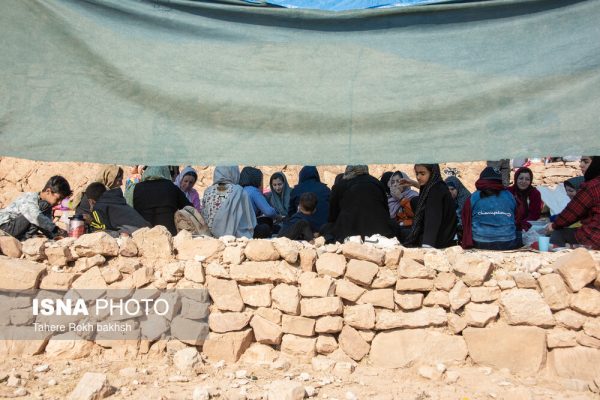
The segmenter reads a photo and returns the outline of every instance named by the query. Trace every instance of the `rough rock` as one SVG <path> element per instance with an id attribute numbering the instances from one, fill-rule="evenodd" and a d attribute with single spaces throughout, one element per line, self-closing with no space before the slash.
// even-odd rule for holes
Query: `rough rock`
<path id="1" fill-rule="evenodd" d="M 540 286 L 545 300 L 553 311 L 563 310 L 569 306 L 570 297 L 570 293 L 562 278 L 557 274 L 549 274 L 545 275 L 542 275 L 538 280 Z"/>
<path id="2" fill-rule="evenodd" d="M 271 292 L 273 288 L 273 284 L 263 284 L 261 285 L 239 285 L 239 289 L 241 297 L 244 303 L 251 306 L 256 307 L 270 307 L 272 302 L 271 297 Z"/>
<path id="3" fill-rule="evenodd" d="M 549 306 L 544 301 L 541 296 L 537 291 L 530 289 L 514 289 L 509 291 L 504 291 L 501 296 L 500 303 L 507 321 L 510 325 L 532 325 L 544 327 L 551 327 L 556 324 Z"/>
<path id="4" fill-rule="evenodd" d="M 116 268 L 114 267 L 106 267 L 101 270 L 102 277 L 103 277 L 106 283 L 110 285 L 111 284 L 120 280 L 121 280 L 122 276 L 121 272 Z"/>
<path id="5" fill-rule="evenodd" d="M 302 400 L 305 396 L 305 390 L 303 385 L 299 383 L 291 381 L 274 381 L 269 385 L 269 389 L 267 393 L 267 400 Z"/>
<path id="6" fill-rule="evenodd" d="M 237 362 L 246 349 L 253 343 L 253 329 L 247 329 L 239 332 L 232 332 L 221 334 L 211 332 L 206 339 L 202 348 L 203 352 L 209 359 L 217 361 L 222 360 L 229 363 Z"/>
<path id="7" fill-rule="evenodd" d="M 441 290 L 435 290 L 430 292 L 425 298 L 423 302 L 424 306 L 440 306 L 447 309 L 450 308 L 449 293 L 445 291 Z"/>
<path id="8" fill-rule="evenodd" d="M 60 267 L 65 266 L 71 261 L 75 258 L 68 247 L 64 247 L 56 245 L 49 245 L 44 252 L 49 264 Z"/>
<path id="9" fill-rule="evenodd" d="M 429 364 L 446 363 L 460 363 L 464 361 L 467 355 L 467 347 L 462 337 L 444 334 L 439 332 L 421 329 L 415 330 L 396 330 L 377 334 L 371 343 L 370 360 L 375 367 L 396 368 L 404 368 L 416 362 Z"/>
<path id="10" fill-rule="evenodd" d="M 68 395 L 68 400 L 98 400 L 109 396 L 114 392 L 114 388 L 110 386 L 106 375 L 101 373 L 86 372 L 78 383 L 74 390 Z"/>
<path id="11" fill-rule="evenodd" d="M 45 238 L 34 238 L 28 239 L 21 243 L 21 250 L 27 257 L 33 261 L 39 261 L 45 258 L 45 253 L 44 253 L 46 245 L 49 241 Z"/>
<path id="12" fill-rule="evenodd" d="M 374 289 L 372 290 L 368 290 L 356 301 L 360 304 L 370 304 L 377 307 L 385 308 L 394 310 L 394 289 Z"/>
<path id="13" fill-rule="evenodd" d="M 254 335 L 258 343 L 267 344 L 278 344 L 281 342 L 282 334 L 283 334 L 281 326 L 259 315 L 254 315 L 250 323 L 251 326 L 254 332 Z"/>
<path id="14" fill-rule="evenodd" d="M 280 310 L 271 308 L 260 307 L 254 311 L 254 314 L 262 317 L 276 324 L 280 324 L 281 322 L 282 313 Z"/>
<path id="15" fill-rule="evenodd" d="M 552 266 L 557 273 L 561 276 L 572 291 L 577 292 L 596 279 L 597 275 L 596 262 L 592 257 L 589 251 L 583 248 L 580 248 L 562 256 L 556 260 Z"/>
<path id="16" fill-rule="evenodd" d="M 50 272 L 46 276 L 42 278 L 40 285 L 39 284 L 40 289 L 48 290 L 67 291 L 71 286 L 74 280 L 79 277 L 80 274 L 63 272 L 63 273 L 54 272 Z"/>
<path id="17" fill-rule="evenodd" d="M 18 290 L 19 291 L 38 288 L 41 276 L 46 270 L 45 266 L 32 261 L 9 258 L 9 257 L 0 256 L 0 275 L 2 278 L 0 281 L 0 289 Z"/>
<path id="18" fill-rule="evenodd" d="M 390 269 L 384 268 L 380 268 L 378 272 L 371 285 L 371 288 L 375 289 L 379 289 L 388 288 L 394 286 L 397 280 L 397 273 Z"/>
<path id="19" fill-rule="evenodd" d="M 385 266 L 390 267 L 396 267 L 398 266 L 403 253 L 401 249 L 397 248 L 396 248 L 386 251 L 384 261 Z"/>
<path id="20" fill-rule="evenodd" d="M 241 264 L 244 260 L 244 251 L 241 247 L 235 246 L 227 246 L 223 251 L 222 260 L 223 258 L 223 263 L 237 265 Z"/>
<path id="21" fill-rule="evenodd" d="M 445 272 L 439 272 L 434 280 L 434 287 L 439 290 L 443 290 L 449 292 L 454 286 L 456 281 L 456 277 L 453 273 Z"/>
<path id="22" fill-rule="evenodd" d="M 308 298 L 300 300 L 301 315 L 307 317 L 316 317 L 326 315 L 337 315 L 342 314 L 343 308 L 343 303 L 339 297 L 324 297 L 320 298 Z"/>
<path id="23" fill-rule="evenodd" d="M 343 327 L 344 321 L 343 317 L 337 316 L 324 316 L 317 319 L 315 326 L 315 331 L 318 333 L 336 333 L 341 331 Z"/>
<path id="24" fill-rule="evenodd" d="M 600 316 L 600 291 L 595 289 L 587 288 L 583 288 L 577 293 L 572 295 L 571 300 L 571 308 L 576 311 L 580 312 L 587 315 L 596 316 Z"/>
<path id="25" fill-rule="evenodd" d="M 554 329 L 547 332 L 547 347 L 551 349 L 560 347 L 561 348 L 569 347 L 573 347 L 577 345 L 576 337 L 576 333 L 572 331 L 568 330 L 558 329 Z"/>
<path id="26" fill-rule="evenodd" d="M 406 292 L 402 293 L 395 293 L 394 298 L 395 302 L 398 306 L 404 310 L 415 310 L 421 308 L 423 301 L 424 297 L 423 293 L 415 293 Z"/>
<path id="27" fill-rule="evenodd" d="M 200 355 L 196 349 L 192 347 L 187 347 L 176 352 L 173 358 L 173 363 L 176 368 L 180 371 L 184 373 L 195 370 L 202 362 Z"/>
<path id="28" fill-rule="evenodd" d="M 527 272 L 517 272 L 513 274 L 512 273 L 512 277 L 515 282 L 517 287 L 521 289 L 538 289 L 538 285 L 536 280 L 531 273 Z"/>
<path id="29" fill-rule="evenodd" d="M 495 286 L 496 287 L 470 287 L 469 289 L 470 297 L 470 301 L 477 303 L 485 302 L 489 302 L 497 300 L 500 298 L 501 291 L 499 287 Z"/>
<path id="30" fill-rule="evenodd" d="M 49 359 L 66 359 L 70 360 L 82 358 L 89 356 L 94 347 L 94 343 L 92 341 L 84 340 L 71 334 L 71 332 L 67 332 L 53 337 L 48 343 L 45 349 L 45 356 Z"/>
<path id="31" fill-rule="evenodd" d="M 15 238 L 11 236 L 7 235 L 8 236 L 0 236 L 0 253 L 12 258 L 20 258 L 23 253 L 22 249 L 22 245 L 20 241 Z"/>
<path id="32" fill-rule="evenodd" d="M 468 303 L 465 307 L 464 317 L 466 318 L 467 325 L 475 327 L 484 327 L 490 322 L 494 320 L 497 316 L 499 312 L 499 307 L 494 304 Z"/>
<path id="33" fill-rule="evenodd" d="M 172 237 L 169 231 L 164 226 L 158 225 L 152 228 L 142 228 L 137 230 L 133 233 L 132 237 L 138 249 L 139 256 L 140 255 L 147 258 L 156 259 L 166 259 L 171 258 L 173 252 L 172 243 Z"/>
<path id="34" fill-rule="evenodd" d="M 471 295 L 469 290 L 462 280 L 457 281 L 457 282 L 449 293 L 450 304 L 452 311 L 457 311 L 470 301 Z"/>
<path id="35" fill-rule="evenodd" d="M 77 238 L 73 247 L 79 257 L 90 257 L 96 255 L 109 256 L 111 257 L 119 255 L 119 246 L 116 240 L 107 233 L 101 231 L 83 235 Z"/>
<path id="36" fill-rule="evenodd" d="M 418 278 L 433 279 L 435 276 L 435 270 L 431 268 L 427 267 L 413 259 L 407 257 L 403 257 L 400 261 L 398 272 L 399 276 L 403 278 Z"/>
<path id="37" fill-rule="evenodd" d="M 244 251 L 245 257 L 252 261 L 274 261 L 278 260 L 280 256 L 278 252 L 273 245 L 270 240 L 253 240 L 248 242 Z"/>
<path id="38" fill-rule="evenodd" d="M 230 265 L 230 277 L 240 283 L 270 283 L 281 282 L 290 284 L 297 283 L 299 275 L 299 269 L 290 266 L 286 261 L 276 262 L 272 261 L 258 262 L 248 261 L 238 265 Z"/>
<path id="39" fill-rule="evenodd" d="M 429 252 L 424 255 L 424 265 L 429 268 L 432 268 L 438 271 L 447 273 L 451 271 L 451 266 L 449 258 L 444 252 Z"/>
<path id="40" fill-rule="evenodd" d="M 279 254 L 281 258 L 288 262 L 288 263 L 293 264 L 297 262 L 299 255 L 299 250 L 296 242 L 291 240 L 287 238 L 277 238 L 272 240 L 273 245 Z"/>
<path id="41" fill-rule="evenodd" d="M 95 255 L 91 257 L 82 257 L 78 258 L 75 262 L 74 268 L 75 272 L 79 272 L 83 273 L 96 266 L 102 266 L 106 262 L 106 258 L 101 255 Z M 113 262 L 118 269 L 122 272 L 127 273 L 132 273 L 138 268 L 132 265 L 139 265 L 139 261 L 125 262 L 119 258 L 115 258 Z M 126 264 L 129 269 L 125 270 L 121 267 Z"/>
<path id="42" fill-rule="evenodd" d="M 600 319 L 595 318 L 595 319 L 590 318 L 584 323 L 583 328 L 584 331 L 587 335 L 600 339 Z"/>
<path id="43" fill-rule="evenodd" d="M 410 278 L 406 279 L 397 279 L 395 290 L 398 291 L 407 291 L 428 292 L 434 289 L 434 281 L 430 279 Z"/>
<path id="44" fill-rule="evenodd" d="M 204 342 L 209 332 L 209 328 L 207 323 L 203 322 L 186 319 L 180 316 L 176 316 L 171 323 L 171 335 L 180 341 L 192 345 L 202 345 Z"/>
<path id="45" fill-rule="evenodd" d="M 136 244 L 134 240 L 130 237 L 122 237 L 117 240 L 119 247 L 119 254 L 124 257 L 136 257 L 138 254 L 138 249 Z"/>
<path id="46" fill-rule="evenodd" d="M 193 282 L 204 284 L 205 278 L 202 265 L 200 262 L 192 261 L 188 261 L 183 264 L 184 266 L 184 277 L 189 280 Z"/>
<path id="47" fill-rule="evenodd" d="M 221 310 L 226 311 L 233 311 L 238 312 L 243 310 L 244 306 L 236 281 L 219 279 L 217 278 L 209 277 L 207 278 L 208 290 L 210 295 L 216 307 Z"/>
<path id="48" fill-rule="evenodd" d="M 328 276 L 318 277 L 316 273 L 312 272 L 303 272 L 300 276 L 299 280 L 301 297 L 322 297 L 333 296 L 335 289 L 334 282 L 332 278 Z"/>
<path id="49" fill-rule="evenodd" d="M 222 265 L 216 262 L 211 262 L 206 265 L 205 270 L 205 274 L 208 276 L 212 276 L 217 278 L 230 279 L 231 279 L 230 272 L 229 274 L 229 269 Z M 227 249 L 229 248 L 228 246 Z"/>
<path id="50" fill-rule="evenodd" d="M 549 352 L 548 359 L 548 367 L 560 377 L 570 379 L 580 379 L 591 382 L 600 377 L 600 350 L 587 347 L 578 346 L 570 348 L 556 348 Z"/>
<path id="51" fill-rule="evenodd" d="M 535 327 L 518 327 L 504 326 L 489 328 L 467 328 L 462 332 L 468 348 L 469 355 L 475 363 L 500 369 L 507 368 L 514 374 L 532 375 L 537 373 L 544 364 L 546 357 L 546 333 L 543 329 Z"/>
<path id="52" fill-rule="evenodd" d="M 315 261 L 317 258 L 317 254 L 315 250 L 309 248 L 305 248 L 300 250 L 299 254 L 300 260 L 300 269 L 306 272 L 310 272 L 314 270 Z M 339 276 L 343 275 L 343 271 L 338 275 Z M 344 270 L 345 268 L 345 259 L 344 261 Z"/>
<path id="53" fill-rule="evenodd" d="M 95 299 L 104 294 L 107 285 L 98 267 L 93 267 L 76 279 L 71 286 L 73 289 L 77 290 L 80 296 L 87 300 Z"/>
<path id="54" fill-rule="evenodd" d="M 338 344 L 334 336 L 330 335 L 320 335 L 317 337 L 316 348 L 317 353 L 322 354 L 329 354 L 333 352 L 339 348 Z M 341 327 L 340 330 L 341 332 Z"/>
<path id="55" fill-rule="evenodd" d="M 347 325 L 357 329 L 370 329 L 374 328 L 375 324 L 375 310 L 372 304 L 362 304 L 361 305 L 347 306 L 344 310 L 344 323 Z"/>
<path id="56" fill-rule="evenodd" d="M 342 245 L 342 252 L 347 258 L 368 261 L 376 264 L 380 266 L 384 264 L 385 255 L 384 251 L 371 246 L 358 244 L 358 243 L 349 242 Z"/>
<path id="57" fill-rule="evenodd" d="M 200 257 L 207 262 L 218 261 L 221 253 L 226 248 L 223 242 L 217 239 L 209 238 L 194 238 L 186 240 L 177 243 L 177 259 L 182 260 L 194 260 L 198 257 Z"/>
<path id="58" fill-rule="evenodd" d="M 490 261 L 471 254 L 457 254 L 453 268 L 454 272 L 459 276 L 464 283 L 469 286 L 480 286 L 488 279 L 492 271 L 493 267 L 492 263 Z"/>
<path id="59" fill-rule="evenodd" d="M 343 275 L 346 270 L 346 259 L 343 255 L 339 254 L 331 253 L 325 253 L 321 254 L 317 260 L 317 272 L 321 275 L 328 275 L 334 278 L 338 278 Z"/>
<path id="60" fill-rule="evenodd" d="M 374 278 L 377 274 L 379 270 L 378 266 L 374 262 L 351 259 L 348 263 L 346 269 L 345 278 L 357 284 L 365 285 L 366 286 L 370 285 Z"/>
<path id="61" fill-rule="evenodd" d="M 247 326 L 253 315 L 249 312 L 233 312 L 225 313 L 211 312 L 208 318 L 209 328 L 214 332 L 223 333 L 241 330 Z"/>
<path id="62" fill-rule="evenodd" d="M 357 330 L 347 325 L 343 327 L 338 339 L 340 348 L 351 358 L 356 361 L 360 361 L 365 356 L 369 353 L 370 346 L 362 337 Z"/>
<path id="63" fill-rule="evenodd" d="M 554 314 L 554 316 L 558 325 L 567 328 L 571 329 L 578 330 L 583 326 L 586 321 L 587 317 L 577 312 L 570 309 L 565 309 L 567 310 L 562 310 Z"/>
<path id="64" fill-rule="evenodd" d="M 281 343 L 281 351 L 286 354 L 296 357 L 304 362 L 309 362 L 316 354 L 316 338 L 310 338 L 302 337 L 291 334 L 284 334 Z"/>
<path id="65" fill-rule="evenodd" d="M 464 330 L 467 326 L 467 322 L 466 318 L 457 315 L 452 313 L 447 314 L 448 320 L 448 327 L 452 333 L 457 334 L 458 334 Z"/>
<path id="66" fill-rule="evenodd" d="M 140 288 L 145 286 L 154 280 L 154 272 L 153 267 L 145 266 L 140 268 L 133 272 L 132 277 L 133 283 L 136 288 Z"/>
<path id="67" fill-rule="evenodd" d="M 366 293 L 366 289 L 359 286 L 347 280 L 343 279 L 336 280 L 335 290 L 335 294 L 340 297 L 344 299 L 348 300 L 352 302 L 356 302 L 365 291 Z"/>
<path id="68" fill-rule="evenodd" d="M 288 333 L 300 336 L 313 336 L 315 332 L 315 325 L 316 321 L 314 319 L 298 316 L 282 315 L 282 329 L 283 333 Z"/>
<path id="69" fill-rule="evenodd" d="M 241 362 L 248 364 L 269 364 L 275 361 L 278 357 L 279 353 L 270 346 L 258 343 L 252 343 L 250 347 L 246 350 L 241 358 Z"/>
<path id="70" fill-rule="evenodd" d="M 583 346 L 599 349 L 597 348 L 600 348 L 600 340 L 588 335 L 582 331 L 578 331 L 576 335 L 576 339 L 577 343 Z"/>
<path id="71" fill-rule="evenodd" d="M 294 315 L 298 315 L 300 310 L 300 296 L 298 288 L 295 286 L 284 284 L 280 284 L 271 290 L 272 306 L 288 314 Z"/>
<path id="72" fill-rule="evenodd" d="M 382 310 L 377 313 L 375 329 L 378 330 L 385 330 L 399 328 L 419 328 L 433 326 L 444 326 L 447 322 L 446 312 L 441 307 L 427 307 L 416 311 L 410 312 L 393 312 L 389 310 Z"/>

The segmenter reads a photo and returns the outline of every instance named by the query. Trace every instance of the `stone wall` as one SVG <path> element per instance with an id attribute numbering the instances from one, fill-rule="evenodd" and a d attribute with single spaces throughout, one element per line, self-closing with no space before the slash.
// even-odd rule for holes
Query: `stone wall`
<path id="1" fill-rule="evenodd" d="M 265 240 L 193 238 L 185 230 L 173 238 L 162 226 L 138 231 L 130 238 L 115 240 L 102 232 L 54 242 L 39 238 L 16 244 L 9 236 L 0 238 L 2 252 L 12 257 L 0 256 L 0 287 L 25 291 L 34 288 L 53 290 L 83 289 L 184 288 L 207 287 L 213 304 L 207 322 L 211 332 L 203 345 L 166 337 L 150 340 L 144 336 L 126 343 L 86 340 L 54 340 L 24 341 L 12 336 L 0 339 L 0 355 L 18 356 L 44 353 L 55 358 L 77 358 L 104 351 L 120 357 L 141 357 L 195 344 L 210 360 L 234 362 L 243 356 L 257 362 L 273 362 L 278 351 L 323 369 L 352 370 L 358 362 L 389 368 L 402 368 L 414 365 L 459 364 L 470 362 L 499 369 L 506 368 L 516 375 L 534 375 L 543 371 L 592 384 L 600 375 L 600 277 L 598 262 L 600 254 L 582 249 L 557 253 L 464 251 L 456 246 L 442 251 L 430 249 L 382 248 L 354 243 L 326 245 L 295 242 L 285 239 Z M 20 314 L 15 311 L 32 305 L 14 300 L 5 302 L 0 323 Z"/>

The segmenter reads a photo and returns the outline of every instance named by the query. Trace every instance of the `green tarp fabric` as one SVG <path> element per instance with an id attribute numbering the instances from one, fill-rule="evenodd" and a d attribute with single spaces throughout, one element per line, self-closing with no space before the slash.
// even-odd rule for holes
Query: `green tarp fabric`
<path id="1" fill-rule="evenodd" d="M 600 0 L 573 0 L 493 1 L 343 12 L 334 12 L 243 6 L 240 1 L 208 2 L 181 0 L 1 0 L 0 5 L 0 155 L 32 159 L 155 164 L 338 164 L 461 161 L 529 156 L 600 154 Z"/>

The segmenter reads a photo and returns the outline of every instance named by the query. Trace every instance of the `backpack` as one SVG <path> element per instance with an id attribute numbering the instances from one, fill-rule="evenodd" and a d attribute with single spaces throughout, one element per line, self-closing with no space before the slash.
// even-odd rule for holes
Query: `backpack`
<path id="1" fill-rule="evenodd" d="M 192 206 L 187 206 L 182 209 L 177 211 L 176 212 L 174 218 L 176 227 L 178 232 L 183 230 L 187 230 L 193 235 L 200 235 L 211 236 L 210 230 L 204 219 L 200 213 Z"/>

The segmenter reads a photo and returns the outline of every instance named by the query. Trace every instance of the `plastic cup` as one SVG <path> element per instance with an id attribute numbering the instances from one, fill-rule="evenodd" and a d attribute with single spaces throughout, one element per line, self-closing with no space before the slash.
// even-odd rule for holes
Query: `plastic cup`
<path id="1" fill-rule="evenodd" d="M 539 236 L 538 239 L 538 245 L 539 251 L 543 252 L 547 252 L 549 251 L 550 241 L 550 237 L 546 236 Z"/>

